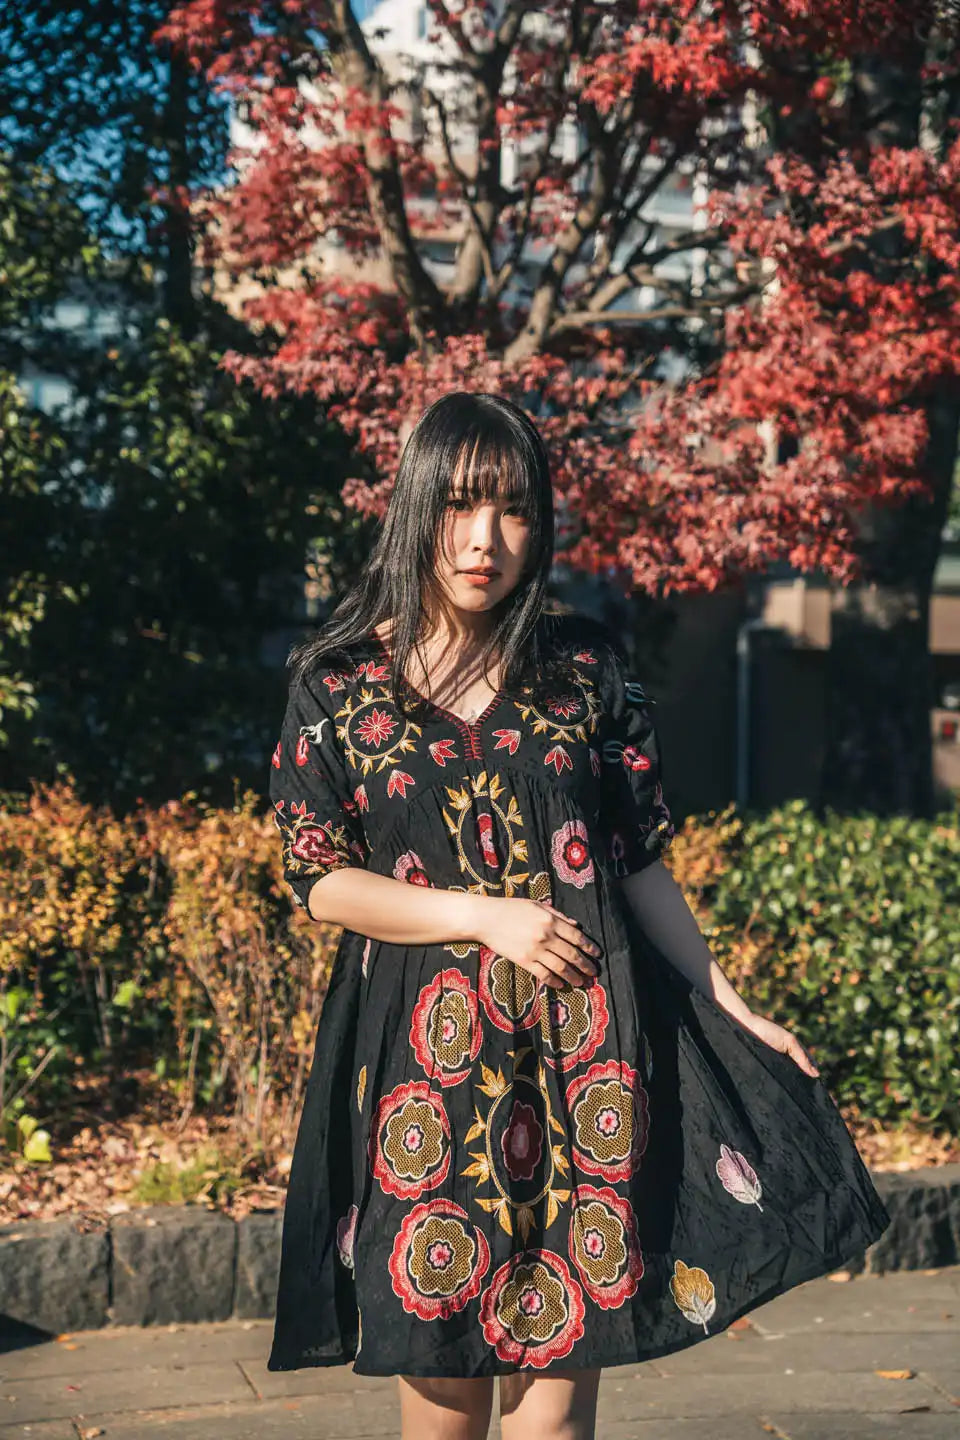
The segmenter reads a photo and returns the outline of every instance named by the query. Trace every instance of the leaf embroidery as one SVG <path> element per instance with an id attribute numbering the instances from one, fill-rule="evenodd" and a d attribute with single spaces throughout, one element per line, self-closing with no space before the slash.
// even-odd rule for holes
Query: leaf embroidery
<path id="1" fill-rule="evenodd" d="M 726 1190 L 738 1201 L 745 1204 L 755 1204 L 762 1213 L 762 1207 L 759 1203 L 759 1198 L 762 1193 L 762 1186 L 755 1172 L 741 1152 L 730 1149 L 725 1143 L 720 1145 L 721 1154 L 716 1163 L 716 1172 Z"/>
<path id="2" fill-rule="evenodd" d="M 556 743 L 547 753 L 544 759 L 544 766 L 553 765 L 558 776 L 565 769 L 573 769 L 573 763 L 569 754 L 562 745 Z"/>
<path id="3" fill-rule="evenodd" d="M 398 771 L 394 771 L 390 776 L 387 786 L 387 793 L 390 798 L 398 791 L 403 798 L 406 798 L 406 786 L 415 784 L 413 777 L 406 772 Z"/>
<path id="4" fill-rule="evenodd" d="M 716 1307 L 715 1288 L 706 1272 L 698 1267 L 688 1267 L 682 1260 L 676 1259 L 674 1263 L 674 1273 L 670 1281 L 670 1288 L 677 1306 L 689 1321 L 703 1325 L 705 1334 L 709 1334 L 707 1322 L 714 1314 Z"/>

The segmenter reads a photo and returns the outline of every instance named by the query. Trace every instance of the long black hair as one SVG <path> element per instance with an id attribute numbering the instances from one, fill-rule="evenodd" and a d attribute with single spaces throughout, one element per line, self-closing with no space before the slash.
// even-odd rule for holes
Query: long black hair
<path id="1" fill-rule="evenodd" d="M 391 622 L 392 689 L 400 707 L 417 706 L 418 695 L 404 682 L 409 655 L 419 639 L 436 591 L 435 562 L 444 511 L 459 464 L 463 461 L 463 493 L 472 500 L 497 498 L 519 509 L 531 525 L 527 555 L 517 586 L 495 606 L 494 622 L 482 652 L 483 674 L 499 660 L 504 692 L 517 695 L 523 684 L 552 677 L 553 671 L 547 638 L 551 618 L 543 612 L 554 549 L 553 495 L 547 451 L 535 424 L 518 405 L 493 393 L 452 391 L 425 409 L 404 447 L 390 501 L 377 541 L 357 580 L 313 637 L 295 649 L 289 659 L 296 679 L 304 677 L 320 660 L 367 638 L 384 619 Z"/>

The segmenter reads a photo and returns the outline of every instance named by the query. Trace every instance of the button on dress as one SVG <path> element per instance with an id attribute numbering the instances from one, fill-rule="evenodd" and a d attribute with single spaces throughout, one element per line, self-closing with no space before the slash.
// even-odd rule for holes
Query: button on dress
<path id="1" fill-rule="evenodd" d="M 465 1377 L 611 1366 L 659 1356 L 720 1332 L 746 1311 L 853 1258 L 882 1233 L 890 1219 L 824 1082 L 751 1035 L 682 977 L 643 933 L 620 891 L 620 879 L 658 860 L 673 840 L 651 698 L 591 621 L 545 616 L 544 640 L 562 667 L 563 683 L 498 693 L 473 724 L 421 698 L 416 722 L 393 703 L 388 652 L 374 635 L 336 653 L 292 686 L 269 776 L 286 880 L 300 907 L 318 878 L 339 867 L 365 868 L 410 885 L 549 901 L 601 947 L 598 976 L 587 987 L 550 988 L 478 942 L 401 946 L 344 930 L 332 967 L 289 1178 L 270 1370 L 350 1362 L 359 1374 Z"/>

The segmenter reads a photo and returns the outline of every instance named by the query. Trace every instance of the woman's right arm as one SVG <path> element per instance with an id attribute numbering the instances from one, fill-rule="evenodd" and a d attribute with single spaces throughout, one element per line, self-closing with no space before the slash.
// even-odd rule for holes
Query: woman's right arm
<path id="1" fill-rule="evenodd" d="M 329 922 L 381 941 L 402 946 L 440 944 L 451 942 L 480 943 L 503 955 L 548 985 L 580 984 L 596 975 L 598 968 L 589 956 L 600 953 L 572 920 L 544 903 L 517 897 L 492 897 L 412 884 L 346 864 L 318 878 L 308 892 L 308 909 L 313 919 Z"/>

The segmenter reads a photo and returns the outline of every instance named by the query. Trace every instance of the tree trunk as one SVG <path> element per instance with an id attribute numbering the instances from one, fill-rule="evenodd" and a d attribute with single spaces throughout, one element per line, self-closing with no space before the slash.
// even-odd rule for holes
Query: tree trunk
<path id="1" fill-rule="evenodd" d="M 929 617 L 933 577 L 941 547 L 957 455 L 960 389 L 952 379 L 944 382 L 925 408 L 930 435 L 923 471 L 933 491 L 933 500 L 914 498 L 894 509 L 869 508 L 863 517 L 859 545 L 863 566 L 863 583 L 835 593 L 827 671 L 827 746 L 822 777 L 822 801 L 838 809 L 931 816 L 936 805 L 933 781 L 930 710 L 935 702 L 934 670 L 929 648 Z M 901 57 L 901 65 L 865 63 L 854 78 L 863 113 L 863 129 L 874 145 L 918 145 L 922 102 L 919 75 L 925 52 L 921 36 L 913 55 Z M 875 263 L 880 270 L 890 255 L 877 246 Z M 889 237 L 893 247 L 903 242 L 899 237 Z"/>
<path id="2" fill-rule="evenodd" d="M 937 807 L 933 784 L 930 710 L 935 702 L 934 672 L 929 647 L 929 617 L 933 575 L 941 547 L 957 455 L 960 400 L 952 383 L 927 408 L 930 438 L 925 470 L 936 494 L 932 501 L 913 498 L 897 509 L 874 509 L 865 517 L 861 540 L 866 584 L 839 591 L 835 597 L 827 675 L 827 750 L 823 772 L 822 800 L 839 810 L 865 809 L 880 814 L 903 813 L 929 818 Z"/>

